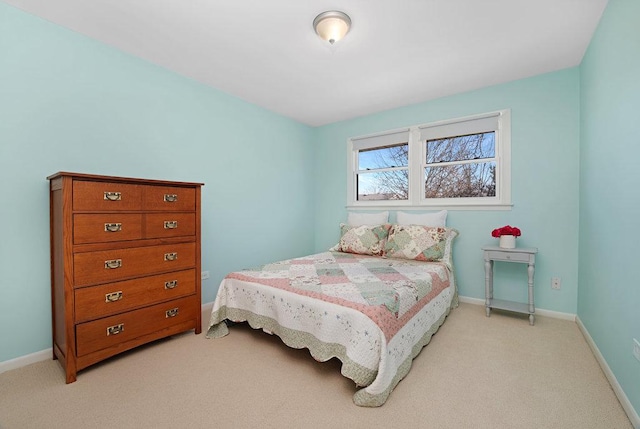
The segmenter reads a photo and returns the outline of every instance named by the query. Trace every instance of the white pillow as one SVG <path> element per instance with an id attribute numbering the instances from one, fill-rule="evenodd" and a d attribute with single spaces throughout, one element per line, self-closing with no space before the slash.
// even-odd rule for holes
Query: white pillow
<path id="1" fill-rule="evenodd" d="M 416 225 L 440 227 L 446 227 L 447 210 L 442 210 L 437 212 L 417 214 L 413 213 L 397 212 L 397 224 L 402 225 Z"/>
<path id="2" fill-rule="evenodd" d="M 388 223 L 389 212 L 387 211 L 377 213 L 357 213 L 349 212 L 348 217 L 347 224 L 350 226 L 373 225 L 379 225 Z"/>

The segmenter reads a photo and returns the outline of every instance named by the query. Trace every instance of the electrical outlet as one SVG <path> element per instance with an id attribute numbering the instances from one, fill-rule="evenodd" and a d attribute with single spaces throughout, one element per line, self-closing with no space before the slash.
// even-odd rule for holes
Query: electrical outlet
<path id="1" fill-rule="evenodd" d="M 552 289 L 559 290 L 561 287 L 561 279 L 558 277 L 553 277 L 551 280 L 551 285 Z"/>
<path id="2" fill-rule="evenodd" d="M 205 280 L 209 278 L 210 276 L 210 275 L 209 271 L 202 271 L 201 274 L 201 280 Z"/>
<path id="3" fill-rule="evenodd" d="M 640 360 L 640 342 L 638 342 L 638 340 L 634 338 L 634 340 L 633 338 L 634 344 L 633 353 L 635 357 L 639 362 Z"/>

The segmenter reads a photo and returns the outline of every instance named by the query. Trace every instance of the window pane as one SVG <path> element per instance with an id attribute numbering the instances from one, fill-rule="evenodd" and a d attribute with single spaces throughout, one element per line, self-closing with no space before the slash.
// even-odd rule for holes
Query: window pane
<path id="1" fill-rule="evenodd" d="M 430 140 L 426 142 L 426 161 L 428 164 L 433 163 L 457 161 L 490 158 L 495 157 L 495 132 L 484 133 Z"/>
<path id="2" fill-rule="evenodd" d="M 363 173 L 357 175 L 357 197 L 358 201 L 376 200 L 408 200 L 408 169 L 401 170 L 397 170 L 373 173 Z"/>
<path id="3" fill-rule="evenodd" d="M 425 198 L 450 198 L 473 197 L 494 197 L 496 194 L 496 162 L 484 162 L 482 163 L 468 163 L 438 167 L 429 167 L 425 168 Z"/>
<path id="4" fill-rule="evenodd" d="M 358 151 L 358 169 L 361 170 L 375 169 L 395 167 L 404 167 L 408 166 L 408 143 L 403 144 L 379 148 Z"/>

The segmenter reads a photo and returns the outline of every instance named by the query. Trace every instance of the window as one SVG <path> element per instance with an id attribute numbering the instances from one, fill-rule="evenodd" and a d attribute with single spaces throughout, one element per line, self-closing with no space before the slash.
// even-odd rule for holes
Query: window
<path id="1" fill-rule="evenodd" d="M 509 110 L 504 110 L 487 114 L 420 125 L 373 135 L 349 139 L 348 206 L 353 207 L 395 206 L 402 207 L 462 207 L 503 209 L 510 207 L 510 135 Z"/>

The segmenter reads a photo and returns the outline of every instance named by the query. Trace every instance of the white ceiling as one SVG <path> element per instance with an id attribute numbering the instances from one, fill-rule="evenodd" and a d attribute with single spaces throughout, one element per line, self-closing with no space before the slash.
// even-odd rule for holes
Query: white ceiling
<path id="1" fill-rule="evenodd" d="M 239 0 L 2 0 L 9 4 L 242 99 L 312 126 L 317 126 L 578 65 L 583 56 L 607 2 L 601 0 Z M 350 33 L 332 49 L 318 38 L 311 27 L 314 17 L 325 10 L 342 10 L 351 17 L 353 24 Z"/>

